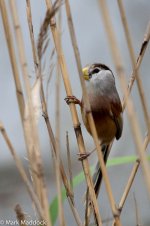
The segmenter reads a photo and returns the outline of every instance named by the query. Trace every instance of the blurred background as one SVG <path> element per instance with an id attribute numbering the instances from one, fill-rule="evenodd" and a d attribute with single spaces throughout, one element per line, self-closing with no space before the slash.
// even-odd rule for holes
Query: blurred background
<path id="1" fill-rule="evenodd" d="M 70 0 L 71 9 L 81 58 L 82 62 L 82 66 L 96 62 L 101 62 L 109 66 L 112 70 L 116 78 L 117 88 L 121 98 L 122 94 L 111 55 L 105 30 L 102 19 L 98 0 L 75 0 L 77 1 Z M 26 168 L 28 165 L 21 123 L 16 97 L 15 89 L 6 41 L 1 16 L 0 18 L 0 73 L 1 77 L 0 88 L 0 119 L 3 123 L 14 146 L 23 162 Z M 29 214 L 31 218 L 35 217 L 32 208 L 32 203 L 8 149 L 2 137 L 0 137 L 0 219 L 16 219 L 14 207 L 18 202 L 21 205 L 25 213 Z M 125 226 L 136 225 L 135 203 L 134 196 L 136 197 L 142 226 L 150 226 L 150 202 L 141 169 L 138 172 L 127 200 L 121 216 L 122 221 Z M 134 0 L 123 1 L 134 48 L 136 57 L 138 55 L 150 16 L 150 1 Z M 82 169 L 77 157 L 78 149 L 70 114 L 69 109 L 64 100 L 66 96 L 63 84 L 61 82 L 61 104 L 60 108 L 61 114 L 61 156 L 66 163 L 66 130 L 69 134 L 73 170 L 73 175 L 78 174 Z M 68 30 L 67 20 L 64 6 L 62 6 L 62 27 L 61 31 L 62 35 L 62 44 L 70 76 L 73 92 L 76 97 L 80 99 L 82 94 L 72 47 Z M 50 145 L 45 123 L 41 114 L 39 125 L 40 140 L 43 162 L 48 190 L 49 200 L 51 201 L 56 193 L 56 187 L 54 177 L 53 164 Z M 132 72 L 132 68 L 118 7 L 116 0 L 107 0 L 109 10 L 120 50 L 123 58 L 126 75 L 128 80 Z M 110 158 L 116 156 L 136 155 L 135 147 L 126 112 L 124 112 L 124 126 L 122 138 L 113 144 Z M 33 85 L 35 77 L 32 53 L 26 14 L 26 0 L 22 1 L 16 0 L 17 8 L 22 29 L 28 62 L 28 68 L 31 82 Z M 118 204 L 132 168 L 132 164 L 120 165 L 122 166 L 109 167 L 108 170 L 114 195 Z M 31 0 L 34 33 L 36 42 L 37 41 L 40 28 L 46 12 L 45 0 Z M 149 75 L 150 65 L 150 49 L 148 46 L 140 70 L 140 74 L 143 84 L 148 106 L 150 109 L 149 95 L 150 79 Z M 48 103 L 49 115 L 52 126 L 55 132 L 55 93 L 56 71 L 55 68 L 48 88 Z M 54 46 L 51 34 L 49 34 L 49 46 L 43 60 L 43 74 L 45 89 L 49 76 L 51 63 L 56 64 L 57 59 L 55 55 L 50 61 L 50 54 Z M 146 132 L 146 128 L 137 87 L 135 82 L 132 92 L 132 95 L 142 134 L 144 139 Z M 111 218 L 111 212 L 103 183 L 99 199 L 100 207 L 100 211 L 103 219 Z M 82 197 L 86 186 L 82 184 L 75 189 L 75 197 L 78 209 L 79 209 L 82 217 L 84 215 Z M 93 140 L 85 129 L 82 121 L 79 107 L 77 107 L 85 140 L 87 151 L 91 151 L 94 147 Z M 67 200 L 64 204 L 66 212 L 67 225 L 75 225 Z M 96 156 L 94 152 L 90 157 L 91 165 L 95 162 Z M 9 0 L 6 0 L 8 13 L 11 19 L 9 4 Z M 16 50 L 17 59 L 19 63 L 18 54 Z M 13 29 L 12 30 L 15 42 L 15 37 Z"/>

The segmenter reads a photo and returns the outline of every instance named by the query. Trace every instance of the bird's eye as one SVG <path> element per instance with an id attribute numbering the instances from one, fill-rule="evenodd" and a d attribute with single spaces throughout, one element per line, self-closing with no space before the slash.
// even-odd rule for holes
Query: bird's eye
<path id="1" fill-rule="evenodd" d="M 95 74 L 101 71 L 100 70 L 99 68 L 95 68 L 94 70 L 93 68 L 92 74 Z"/>

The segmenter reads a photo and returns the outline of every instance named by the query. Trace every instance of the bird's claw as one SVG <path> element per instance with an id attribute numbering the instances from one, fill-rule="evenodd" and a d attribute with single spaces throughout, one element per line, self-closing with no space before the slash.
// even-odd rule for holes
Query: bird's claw
<path id="1" fill-rule="evenodd" d="M 78 160 L 81 161 L 82 161 L 91 155 L 91 152 L 87 153 L 78 153 L 78 157 L 79 155 Z"/>
<path id="2" fill-rule="evenodd" d="M 86 153 L 78 153 L 79 158 L 77 159 L 80 161 L 82 161 L 88 157 L 94 152 L 95 152 L 96 149 L 95 149 L 91 151 Z"/>
<path id="3" fill-rule="evenodd" d="M 71 103 L 77 104 L 81 105 L 81 103 L 79 99 L 78 99 L 74 96 L 68 96 L 64 99 L 68 105 Z"/>

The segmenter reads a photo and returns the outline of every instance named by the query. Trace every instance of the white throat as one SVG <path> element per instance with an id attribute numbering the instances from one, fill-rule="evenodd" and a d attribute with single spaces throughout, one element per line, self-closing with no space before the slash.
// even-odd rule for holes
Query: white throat
<path id="1" fill-rule="evenodd" d="M 114 91 L 115 85 L 115 80 L 113 75 L 111 71 L 107 70 L 101 70 L 99 73 L 95 74 L 94 73 L 89 81 L 86 81 L 87 90 L 89 95 L 99 95 L 103 96 L 107 91 L 107 95 L 111 95 L 111 92 Z"/>

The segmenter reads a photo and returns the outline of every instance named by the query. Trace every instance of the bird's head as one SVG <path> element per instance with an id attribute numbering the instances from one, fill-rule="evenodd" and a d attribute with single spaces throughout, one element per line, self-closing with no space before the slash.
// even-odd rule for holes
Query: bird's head
<path id="1" fill-rule="evenodd" d="M 99 72 L 105 71 L 103 72 L 109 71 L 109 73 L 113 75 L 113 74 L 109 67 L 104 64 L 97 63 L 93 63 L 95 64 L 89 65 L 87 66 L 82 69 L 83 76 L 85 80 L 90 81 L 91 78 L 95 75 L 100 75 L 101 77 L 101 73 Z"/>

